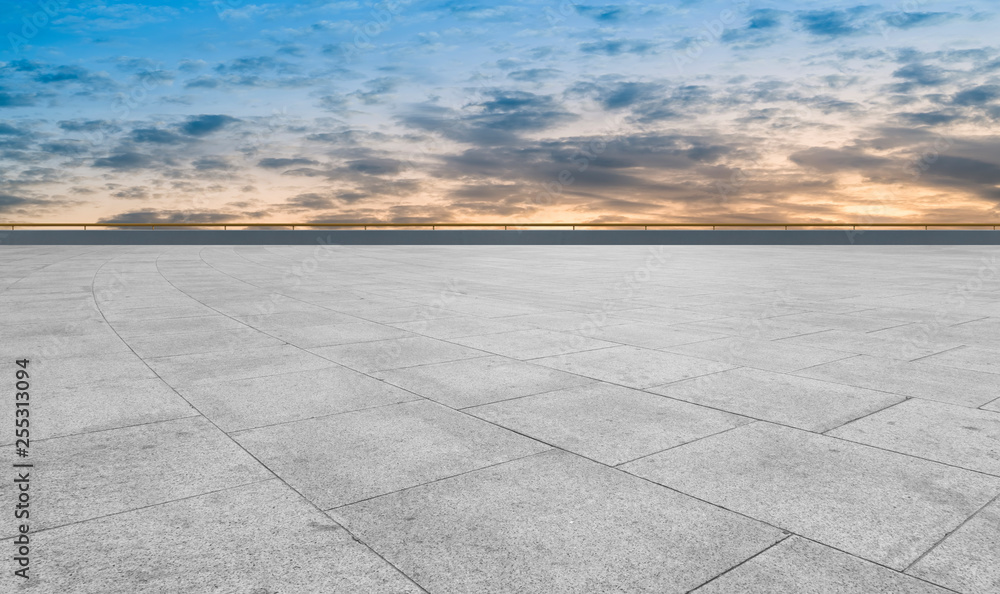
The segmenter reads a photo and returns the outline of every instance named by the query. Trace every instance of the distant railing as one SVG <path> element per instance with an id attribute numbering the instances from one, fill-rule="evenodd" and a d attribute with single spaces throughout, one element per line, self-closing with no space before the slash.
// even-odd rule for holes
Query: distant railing
<path id="1" fill-rule="evenodd" d="M 498 228 L 567 228 L 574 230 L 581 228 L 642 228 L 646 230 L 653 228 L 709 228 L 713 230 L 733 228 L 783 229 L 798 228 L 870 229 L 875 228 L 922 228 L 926 230 L 933 228 L 991 228 L 996 231 L 999 223 L 100 223 L 9 223 L 0 223 L 0 228 L 9 227 L 13 230 L 18 227 L 24 228 L 81 227 L 85 230 L 89 228 L 130 228 L 145 229 L 168 228 L 221 228 L 227 231 L 229 227 L 240 228 L 261 228 L 290 227 L 293 231 L 296 227 L 307 228 L 357 228 L 364 229 L 417 228 Z"/>

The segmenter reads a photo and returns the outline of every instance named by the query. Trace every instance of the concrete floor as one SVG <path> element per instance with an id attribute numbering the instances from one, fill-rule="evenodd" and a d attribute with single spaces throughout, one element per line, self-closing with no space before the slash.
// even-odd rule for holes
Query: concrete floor
<path id="1" fill-rule="evenodd" d="M 997 593 L 1000 584 L 1000 249 L 985 247 L 197 247 L 7 247 L 0 249 L 0 292 L 5 473 L 1 486 L 4 569 L 0 590 L 87 593 L 233 592 L 238 593 L 732 593 Z M 13 394 L 14 358 L 31 359 L 31 582 L 12 577 L 14 483 Z"/>

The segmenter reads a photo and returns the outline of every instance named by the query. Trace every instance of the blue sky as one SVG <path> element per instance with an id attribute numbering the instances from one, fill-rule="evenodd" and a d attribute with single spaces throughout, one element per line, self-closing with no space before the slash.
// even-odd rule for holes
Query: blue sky
<path id="1" fill-rule="evenodd" d="M 1000 59 L 995 2 L 902 0 L 885 3 L 756 1 L 752 0 L 598 3 L 554 1 L 496 2 L 244 2 L 240 0 L 128 3 L 31 0 L 4 7 L 0 29 L 0 219 L 25 222 L 528 221 L 826 222 L 1000 220 Z"/>

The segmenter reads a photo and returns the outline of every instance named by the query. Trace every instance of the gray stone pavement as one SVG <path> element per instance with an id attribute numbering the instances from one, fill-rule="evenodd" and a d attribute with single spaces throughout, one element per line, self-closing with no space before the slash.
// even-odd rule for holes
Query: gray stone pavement
<path id="1" fill-rule="evenodd" d="M 997 594 L 1000 586 L 1000 248 L 967 246 L 8 246 L 0 248 L 0 382 L 3 386 L 0 591 L 95 593 L 231 592 L 244 594 L 305 593 L 917 593 Z M 13 576 L 18 489 L 12 464 L 30 461 L 30 581 Z M 27 459 L 14 456 L 15 359 L 29 358 L 31 440 Z"/>

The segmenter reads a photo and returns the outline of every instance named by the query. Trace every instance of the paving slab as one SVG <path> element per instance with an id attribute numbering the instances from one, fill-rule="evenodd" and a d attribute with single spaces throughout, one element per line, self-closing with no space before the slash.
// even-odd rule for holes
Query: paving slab
<path id="1" fill-rule="evenodd" d="M 31 510 L 31 525 L 35 530 L 60 526 L 272 477 L 269 472 L 203 417 L 188 417 L 174 420 L 33 442 L 31 446 L 36 473 L 32 488 L 37 488 L 37 506 Z M 11 481 L 0 484 L 0 493 L 5 501 L 12 497 L 14 485 Z M 4 537 L 12 536 L 13 518 L 4 522 Z"/>
<path id="2" fill-rule="evenodd" d="M 670 352 L 704 358 L 735 366 L 745 366 L 772 371 L 789 372 L 823 363 L 846 358 L 852 355 L 830 350 L 793 345 L 765 340 L 754 340 L 737 337 L 726 337 L 669 347 L 662 349 Z"/>
<path id="3" fill-rule="evenodd" d="M 546 367 L 498 356 L 487 356 L 476 358 L 373 373 L 372 376 L 453 408 L 463 408 L 575 386 L 592 383 L 592 380 Z"/>
<path id="4" fill-rule="evenodd" d="M 616 465 L 751 422 L 751 419 L 665 398 L 637 390 L 609 384 L 600 383 L 578 387 L 569 388 L 468 409 L 471 414 L 545 442 L 609 465 Z"/>
<path id="5" fill-rule="evenodd" d="M 704 331 L 680 330 L 676 325 L 665 325 L 647 322 L 638 322 L 617 320 L 616 324 L 600 325 L 594 324 L 572 331 L 576 334 L 605 341 L 646 348 L 655 349 L 711 340 L 725 335 Z"/>
<path id="6" fill-rule="evenodd" d="M 150 358 L 145 360 L 165 382 L 175 387 L 199 383 L 215 383 L 299 371 L 332 367 L 334 363 L 317 355 L 290 345 L 283 345 L 271 347 L 262 347 L 251 350 L 236 349 L 224 351 Z"/>
<path id="7" fill-rule="evenodd" d="M 318 507 L 329 509 L 550 449 L 546 445 L 429 401 L 422 400 L 233 433 L 238 442 Z"/>
<path id="8" fill-rule="evenodd" d="M 1000 501 L 995 500 L 987 506 L 906 571 L 911 574 L 953 589 L 964 594 L 994 594 L 1000 590 Z"/>
<path id="9" fill-rule="evenodd" d="M 313 348 L 309 351 L 324 358 L 355 370 L 366 373 L 487 356 L 489 353 L 444 341 L 421 336 Z"/>
<path id="10" fill-rule="evenodd" d="M 367 321 L 358 321 L 347 323 L 283 328 L 268 330 L 269 333 L 291 344 L 304 348 L 308 348 L 403 338 L 414 337 L 413 333 L 389 326 Z"/>
<path id="11" fill-rule="evenodd" d="M 237 329 L 205 332 L 200 331 L 160 334 L 147 334 L 128 336 L 125 342 L 140 357 L 147 358 L 207 353 L 221 351 L 246 350 L 284 345 L 284 341 L 249 327 L 244 326 Z"/>
<path id="12" fill-rule="evenodd" d="M 678 330 L 689 332 L 702 333 L 711 337 L 715 334 L 731 335 L 756 340 L 774 340 L 818 332 L 825 330 L 801 321 L 790 321 L 783 317 L 758 318 L 748 317 L 727 317 L 675 325 Z"/>
<path id="13" fill-rule="evenodd" d="M 453 317 L 390 323 L 389 325 L 418 334 L 439 339 L 450 339 L 462 337 L 510 332 L 515 330 L 524 329 L 508 319 L 487 319 L 468 316 L 457 316 Z"/>
<path id="14" fill-rule="evenodd" d="M 531 329 L 492 334 L 452 338 L 453 342 L 507 357 L 524 360 L 615 346 L 615 343 L 590 338 L 576 334 L 539 329 Z"/>
<path id="15" fill-rule="evenodd" d="M 1000 414 L 992 411 L 975 409 L 919 399 L 911 399 L 900 404 L 830 431 L 829 435 L 968 469 L 1000 476 Z"/>
<path id="16" fill-rule="evenodd" d="M 237 592 L 249 594 L 300 592 L 395 594 L 419 594 L 422 590 L 279 481 L 274 479 L 89 521 L 35 534 L 32 541 L 41 553 L 33 557 L 31 582 L 36 586 L 24 590 L 44 592 L 159 594 L 166 592 Z M 0 584 L 5 592 L 21 591 L 11 572 L 4 571 Z"/>
<path id="17" fill-rule="evenodd" d="M 843 330 L 867 333 L 903 325 L 907 322 L 877 317 L 870 317 L 864 312 L 860 312 L 848 314 L 842 314 L 823 312 L 806 312 L 782 316 L 783 321 L 796 322 L 802 322 L 809 325 L 826 330 Z"/>
<path id="18" fill-rule="evenodd" d="M 615 346 L 615 347 L 551 357 L 535 359 L 534 363 L 595 379 L 634 388 L 645 388 L 730 369 L 735 366 L 699 358 L 661 351 L 628 346 Z"/>
<path id="19" fill-rule="evenodd" d="M 179 393 L 207 417 L 225 431 L 234 431 L 319 417 L 420 399 L 419 396 L 350 369 L 335 365 L 319 369 L 289 372 L 261 377 L 222 382 L 195 384 L 178 387 Z"/>
<path id="20" fill-rule="evenodd" d="M 877 593 L 910 594 L 946 594 L 950 591 L 935 585 L 797 536 L 792 536 L 696 590 L 691 594 L 868 594 Z"/>
<path id="21" fill-rule="evenodd" d="M 858 356 L 797 371 L 795 375 L 926 399 L 972 407 L 979 407 L 994 400 L 1000 392 L 1000 375 L 958 369 L 921 362 L 907 362 L 864 356 Z"/>
<path id="22" fill-rule="evenodd" d="M 38 440 L 155 422 L 197 415 L 195 410 L 169 386 L 159 379 L 117 379 L 68 387 L 49 386 L 43 378 L 33 383 L 36 389 L 29 390 L 31 414 L 37 421 L 30 426 L 32 439 Z M 5 418 L 14 418 L 14 398 L 8 398 L 1 408 L 10 415 Z M 5 444 L 15 442 L 12 430 L 0 437 L 0 442 Z"/>
<path id="23" fill-rule="evenodd" d="M 130 319 L 110 323 L 115 331 L 125 339 L 131 336 L 149 334 L 164 335 L 162 334 L 189 332 L 210 332 L 228 330 L 237 330 L 245 328 L 244 324 L 232 318 L 218 314 L 214 315 L 178 318 L 168 319 L 154 319 L 142 320 Z"/>
<path id="24" fill-rule="evenodd" d="M 649 392 L 733 413 L 815 432 L 823 432 L 905 400 L 905 396 L 751 368 L 738 368 L 665 385 L 647 388 Z"/>
<path id="25" fill-rule="evenodd" d="M 996 374 L 1000 374 L 1000 350 L 971 347 L 960 347 L 927 357 L 923 362 L 931 364 Z"/>
<path id="26" fill-rule="evenodd" d="M 623 465 L 622 469 L 715 504 L 767 522 L 822 543 L 896 569 L 905 568 L 1000 492 L 1000 479 L 817 434 L 759 422 Z"/>
<path id="27" fill-rule="evenodd" d="M 435 594 L 496 593 L 581 594 L 615 592 L 670 594 L 685 592 L 763 550 L 783 536 L 779 530 L 561 451 L 551 451 L 334 510 L 329 514 L 420 584 Z"/>
<path id="28" fill-rule="evenodd" d="M 883 337 L 877 332 L 870 333 L 842 330 L 828 330 L 826 331 L 781 339 L 781 342 L 786 343 L 790 346 L 802 346 L 822 348 L 853 354 L 862 354 L 882 358 L 909 361 L 925 357 L 960 346 L 958 342 L 927 341 L 900 336 L 892 337 Z"/>

